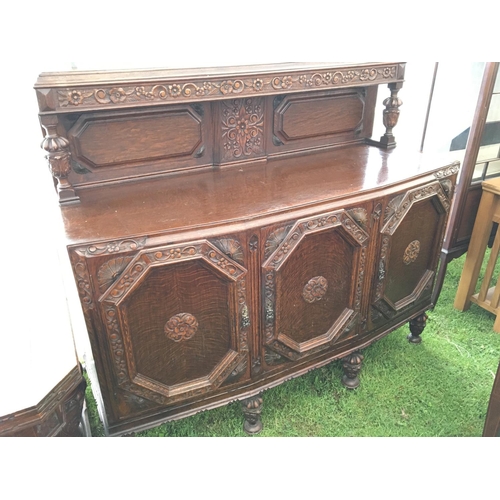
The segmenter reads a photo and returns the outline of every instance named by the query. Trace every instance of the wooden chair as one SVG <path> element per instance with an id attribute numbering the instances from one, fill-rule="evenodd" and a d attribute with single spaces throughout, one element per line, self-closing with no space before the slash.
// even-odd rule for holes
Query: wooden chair
<path id="1" fill-rule="evenodd" d="M 500 292 L 500 279 L 495 286 L 490 287 L 500 248 L 500 230 L 496 234 L 482 284 L 478 293 L 474 294 L 476 287 L 480 270 L 483 262 L 487 245 L 492 229 L 493 223 L 500 223 L 500 177 L 482 182 L 482 195 L 465 263 L 453 307 L 461 311 L 467 310 L 472 302 L 496 315 L 496 319 L 493 326 L 494 331 L 500 333 L 500 316 L 499 312 Z"/>

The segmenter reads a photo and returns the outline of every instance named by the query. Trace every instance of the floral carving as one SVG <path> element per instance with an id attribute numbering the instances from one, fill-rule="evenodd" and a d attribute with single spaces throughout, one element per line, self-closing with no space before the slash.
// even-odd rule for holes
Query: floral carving
<path id="1" fill-rule="evenodd" d="M 263 152 L 263 116 L 262 99 L 254 99 L 234 100 L 227 102 L 225 100 L 222 104 L 222 138 L 224 150 L 224 159 L 235 159 L 245 156 L 254 156 Z"/>
<path id="2" fill-rule="evenodd" d="M 130 257 L 118 257 L 118 258 L 110 260 L 104 263 L 99 269 L 97 275 L 97 280 L 99 285 L 99 289 L 102 291 L 106 290 L 120 275 L 130 262 L 133 259 Z"/>
<path id="3" fill-rule="evenodd" d="M 322 276 L 316 276 L 318 277 L 311 278 L 308 282 L 303 288 L 302 295 L 305 301 L 309 303 L 313 303 L 317 301 L 321 300 L 326 293 L 328 288 L 328 283 L 326 279 Z"/>
<path id="4" fill-rule="evenodd" d="M 90 278 L 85 260 L 80 257 L 76 254 L 71 254 L 71 263 L 72 261 L 74 275 L 77 283 L 77 286 L 84 312 L 85 313 L 94 308 L 92 297 L 92 291 L 90 283 Z"/>
<path id="5" fill-rule="evenodd" d="M 120 383 L 124 383 L 128 377 L 128 372 L 124 355 L 125 353 L 120 327 L 118 322 L 117 311 L 114 306 L 105 306 L 105 318 L 109 334 L 109 340 L 111 344 L 116 371 Z"/>
<path id="6" fill-rule="evenodd" d="M 121 275 L 117 283 L 113 288 L 110 293 L 111 297 L 116 299 L 122 296 L 135 282 L 144 272 L 146 270 L 146 266 L 144 262 L 138 261 L 133 266 L 126 274 Z"/>
<path id="7" fill-rule="evenodd" d="M 249 245 L 250 251 L 252 252 L 256 252 L 258 249 L 258 237 L 255 235 L 253 235 L 250 240 Z"/>
<path id="8" fill-rule="evenodd" d="M 404 264 L 408 265 L 416 261 L 420 251 L 420 243 L 418 240 L 414 240 L 409 244 L 405 250 L 403 258 Z"/>
<path id="9" fill-rule="evenodd" d="M 262 79 L 256 79 L 253 81 L 252 88 L 257 92 L 258 92 L 262 90 L 264 86 L 264 83 Z"/>
<path id="10" fill-rule="evenodd" d="M 112 241 L 107 243 L 90 245 L 90 246 L 78 249 L 78 253 L 87 256 L 91 256 L 100 255 L 108 253 L 116 253 L 120 252 L 137 250 L 144 247 L 146 242 L 146 238 L 139 238 L 137 239 L 130 239 L 118 241 Z"/>
<path id="11" fill-rule="evenodd" d="M 244 84 L 243 81 L 239 80 L 231 81 L 233 80 L 228 80 L 222 82 L 219 87 L 220 88 L 220 92 L 225 95 L 227 94 L 238 93 L 242 92 L 244 88 Z"/>
<path id="12" fill-rule="evenodd" d="M 355 208 L 348 211 L 349 215 L 364 229 L 366 230 L 367 229 L 368 221 L 368 215 L 366 210 L 362 208 Z"/>
<path id="13" fill-rule="evenodd" d="M 440 179 L 451 176 L 459 172 L 459 166 L 458 164 L 454 164 L 444 169 L 438 171 L 434 174 L 436 178 Z"/>
<path id="14" fill-rule="evenodd" d="M 397 80 L 397 66 L 383 66 L 337 69 L 320 73 L 316 72 L 306 73 L 292 72 L 287 75 L 270 75 L 259 77 L 251 77 L 240 79 L 232 79 L 185 81 L 165 81 L 152 85 L 135 85 L 119 87 L 84 88 L 66 88 L 58 91 L 58 107 L 62 108 L 83 106 L 92 107 L 103 105 L 130 104 L 144 101 L 164 101 L 169 99 L 184 100 L 196 98 L 208 98 L 215 95 L 225 97 L 232 95 L 251 96 L 264 91 L 268 93 L 276 93 L 285 91 L 309 89 L 313 87 L 340 87 L 348 85 L 353 82 L 392 81 Z"/>
<path id="15" fill-rule="evenodd" d="M 266 260 L 278 247 L 280 245 L 291 228 L 291 226 L 286 226 L 288 227 L 283 227 L 276 230 L 271 233 L 267 239 L 265 245 L 265 252 L 264 256 Z"/>
<path id="16" fill-rule="evenodd" d="M 274 89 L 287 89 L 291 88 L 293 84 L 293 80 L 291 76 L 287 76 L 283 77 L 277 77 L 272 80 L 272 85 Z"/>
<path id="17" fill-rule="evenodd" d="M 229 238 L 222 238 L 215 241 L 214 240 L 214 244 L 225 254 L 232 259 L 241 264 L 244 262 L 243 250 L 240 244 L 237 240 Z"/>
<path id="18" fill-rule="evenodd" d="M 126 98 L 126 94 L 123 88 L 114 88 L 110 90 L 109 95 L 112 102 L 115 103 L 124 102 Z"/>
<path id="19" fill-rule="evenodd" d="M 169 338 L 175 342 L 185 341 L 191 339 L 195 334 L 198 328 L 198 321 L 192 314 L 186 313 L 179 313 L 170 318 L 165 325 L 164 329 L 167 336 Z"/>

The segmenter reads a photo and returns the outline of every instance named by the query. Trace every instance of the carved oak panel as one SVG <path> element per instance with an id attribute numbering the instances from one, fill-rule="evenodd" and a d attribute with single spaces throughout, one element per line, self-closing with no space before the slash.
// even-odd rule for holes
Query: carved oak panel
<path id="1" fill-rule="evenodd" d="M 389 319 L 430 294 L 436 268 L 438 251 L 442 242 L 442 233 L 450 203 L 441 182 L 435 182 L 422 187 L 393 197 L 386 206 L 384 224 L 381 231 L 381 238 L 374 306 L 381 313 Z"/>
<path id="2" fill-rule="evenodd" d="M 283 238 L 284 227 L 278 228 L 268 235 L 268 249 L 276 248 L 263 264 L 263 278 L 265 285 L 264 309 L 265 313 L 265 344 L 276 352 L 292 360 L 326 348 L 338 339 L 357 318 L 360 308 L 362 282 L 364 273 L 365 252 L 369 234 L 345 211 L 340 210 L 298 221 Z"/>
<path id="3" fill-rule="evenodd" d="M 334 93 L 323 93 L 311 95 L 305 94 L 300 94 L 293 96 L 287 96 L 276 109 L 274 113 L 274 134 L 285 144 L 292 141 L 299 141 L 315 137 L 322 137 L 331 141 L 335 136 L 349 136 L 354 137 L 355 130 L 359 127 L 363 117 L 364 104 L 362 94 L 356 91 L 342 91 Z"/>
<path id="4" fill-rule="evenodd" d="M 225 381 L 247 356 L 248 314 L 245 285 L 246 270 L 206 240 L 185 245 L 157 247 L 139 252 L 100 298 L 101 313 L 105 323 L 107 339 L 113 358 L 115 376 L 120 387 L 141 398 L 165 405 L 216 389 Z"/>
<path id="5" fill-rule="evenodd" d="M 69 132 L 74 160 L 91 170 L 98 168 L 140 164 L 169 158 L 192 155 L 201 146 L 202 138 L 201 118 L 191 107 L 187 106 L 183 108 L 177 107 L 164 110 L 157 110 L 140 113 L 97 113 L 81 116 Z"/>

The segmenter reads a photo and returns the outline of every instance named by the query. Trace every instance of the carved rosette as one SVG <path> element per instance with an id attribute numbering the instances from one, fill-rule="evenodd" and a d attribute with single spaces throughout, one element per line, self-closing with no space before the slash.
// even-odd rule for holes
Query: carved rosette
<path id="1" fill-rule="evenodd" d="M 199 325 L 197 319 L 192 314 L 186 313 L 179 313 L 170 318 L 165 325 L 164 329 L 167 337 L 175 342 L 185 341 L 191 339 L 197 331 Z"/>
<path id="2" fill-rule="evenodd" d="M 414 240 L 409 244 L 405 250 L 403 257 L 403 262 L 404 260 L 405 265 L 409 265 L 414 262 L 415 262 L 418 257 L 420 250 L 420 243 L 418 240 Z"/>
<path id="3" fill-rule="evenodd" d="M 235 99 L 228 101 L 222 101 L 221 105 L 222 111 L 222 129 L 223 159 L 227 161 L 234 160 L 244 157 L 253 157 L 261 155 L 264 151 L 263 144 L 264 120 L 263 111 L 263 100 L 260 98 Z"/>
<path id="4" fill-rule="evenodd" d="M 328 288 L 328 283 L 326 279 L 322 276 L 316 276 L 318 277 L 311 278 L 306 284 L 303 289 L 302 294 L 303 297 L 306 302 L 311 303 L 321 300 L 326 293 Z"/>

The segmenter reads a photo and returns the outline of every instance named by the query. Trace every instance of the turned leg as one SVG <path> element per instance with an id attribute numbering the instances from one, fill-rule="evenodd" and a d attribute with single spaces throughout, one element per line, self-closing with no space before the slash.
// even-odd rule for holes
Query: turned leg
<path id="1" fill-rule="evenodd" d="M 416 343 L 416 344 L 421 342 L 421 338 L 420 336 L 424 329 L 425 328 L 428 317 L 425 313 L 423 313 L 416 317 L 409 322 L 409 325 L 411 333 L 407 337 L 408 341 L 412 343 Z"/>
<path id="2" fill-rule="evenodd" d="M 245 418 L 244 427 L 244 431 L 250 435 L 259 433 L 262 429 L 261 414 L 263 401 L 262 394 L 258 394 L 258 395 L 245 399 L 241 401 L 242 409 Z"/>
<path id="3" fill-rule="evenodd" d="M 342 365 L 344 372 L 342 379 L 342 383 L 346 388 L 350 389 L 354 389 L 358 387 L 360 383 L 358 376 L 361 369 L 364 356 L 359 352 L 354 352 L 342 359 Z"/>

